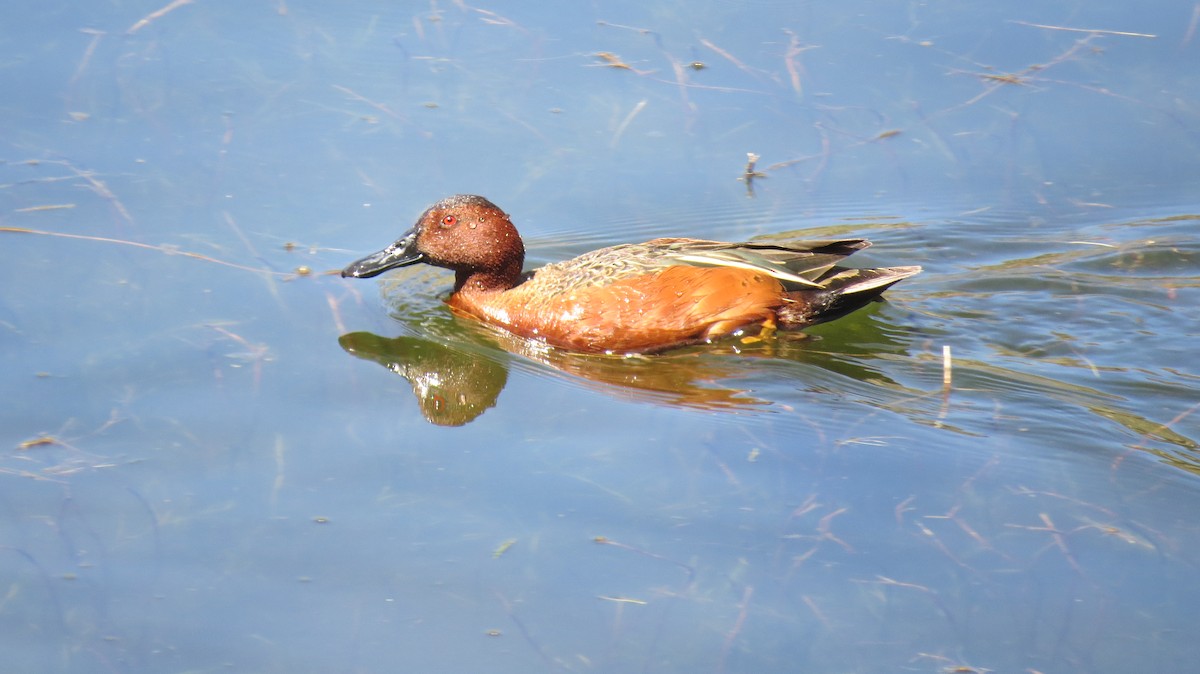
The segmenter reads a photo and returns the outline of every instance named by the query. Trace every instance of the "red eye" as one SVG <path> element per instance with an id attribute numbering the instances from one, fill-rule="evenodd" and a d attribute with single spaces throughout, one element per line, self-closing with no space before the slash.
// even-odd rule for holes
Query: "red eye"
<path id="1" fill-rule="evenodd" d="M 454 226 L 457 222 L 457 217 L 454 215 L 445 215 L 442 220 L 442 225 L 446 227 L 450 227 Z"/>

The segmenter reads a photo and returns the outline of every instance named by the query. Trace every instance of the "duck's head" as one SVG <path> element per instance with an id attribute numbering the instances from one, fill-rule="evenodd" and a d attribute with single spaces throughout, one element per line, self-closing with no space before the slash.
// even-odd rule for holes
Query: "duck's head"
<path id="1" fill-rule="evenodd" d="M 349 265 L 341 273 L 342 277 L 369 278 L 389 270 L 422 262 L 456 271 L 456 291 L 469 284 L 479 290 L 508 289 L 519 281 L 524 255 L 523 244 L 508 215 L 484 197 L 473 195 L 456 195 L 438 202 L 427 209 L 412 228 L 391 245 Z"/>

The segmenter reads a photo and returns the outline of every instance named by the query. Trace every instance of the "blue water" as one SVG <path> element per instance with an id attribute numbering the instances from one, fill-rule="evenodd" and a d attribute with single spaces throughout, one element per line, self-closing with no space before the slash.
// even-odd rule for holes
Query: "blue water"
<path id="1" fill-rule="evenodd" d="M 633 3 L 515 9 L 446 3 L 331 6 L 292 2 L 166 4 L 138 3 L 10 3 L 0 10 L 0 129 L 0 387 L 0 643 L 7 669 L 32 672 L 325 671 L 881 672 L 1186 672 L 1195 661 L 1200 549 L 1200 374 L 1192 357 L 1200 323 L 1198 11 L 1188 2 L 906 5 L 767 2 Z M 374 281 L 341 280 L 335 270 L 393 240 L 432 202 L 453 193 L 483 193 L 512 215 L 536 265 L 616 243 L 673 235 L 713 238 L 870 236 L 876 246 L 853 259 L 864 265 L 924 265 L 881 303 L 831 324 L 753 344 L 730 341 L 635 360 L 586 357 L 546 350 L 456 318 L 441 304 L 450 274 L 419 266 Z M 766 177 L 741 182 L 750 152 Z"/>

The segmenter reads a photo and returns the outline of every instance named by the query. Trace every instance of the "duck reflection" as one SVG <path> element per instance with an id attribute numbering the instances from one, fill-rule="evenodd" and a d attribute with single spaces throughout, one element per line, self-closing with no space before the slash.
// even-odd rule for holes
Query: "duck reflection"
<path id="1" fill-rule="evenodd" d="M 507 381 L 508 370 L 505 364 L 469 351 L 444 346 L 429 340 L 405 336 L 386 338 L 367 332 L 354 332 L 339 336 L 339 343 L 346 352 L 359 358 L 375 362 L 405 378 L 410 384 L 422 413 L 428 421 L 440 426 L 461 426 L 473 420 L 495 404 Z"/>
<path id="2" fill-rule="evenodd" d="M 762 374 L 761 368 L 746 367 L 747 359 L 762 362 L 769 359 L 819 365 L 826 373 L 863 382 L 883 383 L 899 387 L 883 374 L 862 364 L 865 354 L 846 352 L 831 354 L 824 348 L 814 351 L 811 344 L 818 342 L 796 334 L 747 344 L 735 339 L 681 350 L 668 355 L 627 357 L 575 354 L 552 348 L 541 343 L 474 326 L 466 333 L 432 335 L 439 340 L 412 336 L 386 337 L 367 332 L 344 333 L 338 342 L 348 354 L 379 364 L 408 380 L 425 419 L 440 426 L 462 426 L 494 406 L 507 381 L 510 367 L 547 367 L 554 373 L 617 397 L 684 407 L 729 411 L 768 407 L 775 402 L 755 396 L 750 386 L 734 386 Z M 804 388 L 820 386 L 796 381 Z M 903 351 L 904 347 L 892 344 L 892 350 Z M 877 356 L 880 343 L 871 346 Z M 822 347 L 835 346 L 821 339 Z M 772 367 L 776 382 L 781 375 Z"/>

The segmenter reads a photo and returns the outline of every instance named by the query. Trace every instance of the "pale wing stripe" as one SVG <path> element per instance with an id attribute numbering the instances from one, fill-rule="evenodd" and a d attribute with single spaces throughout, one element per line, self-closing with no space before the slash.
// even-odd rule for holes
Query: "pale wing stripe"
<path id="1" fill-rule="evenodd" d="M 744 261 L 722 257 L 714 257 L 703 255 L 677 254 L 672 256 L 682 261 L 706 265 L 740 268 L 761 272 L 778 279 L 790 281 L 817 288 L 822 286 L 785 270 L 776 268 L 767 268 Z"/>

